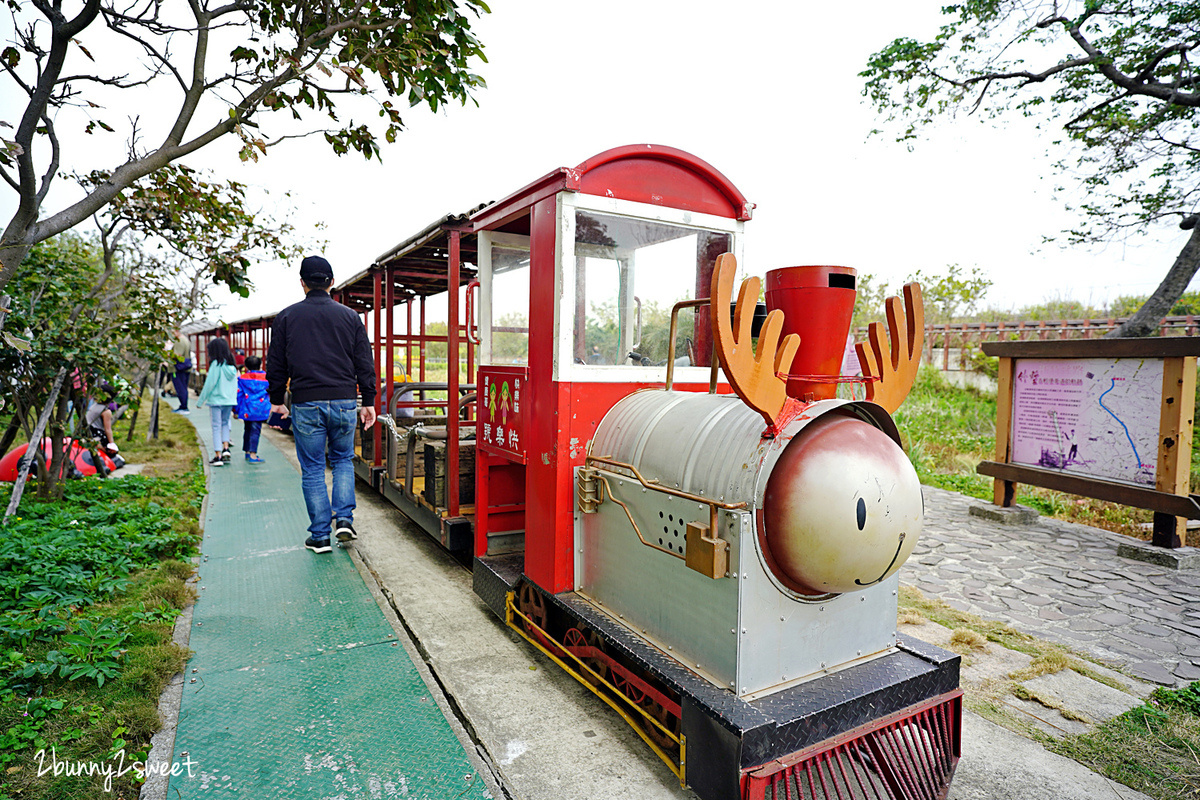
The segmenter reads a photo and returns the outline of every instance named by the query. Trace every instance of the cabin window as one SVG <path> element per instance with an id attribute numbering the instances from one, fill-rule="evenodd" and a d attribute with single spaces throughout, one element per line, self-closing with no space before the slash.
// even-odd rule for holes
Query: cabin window
<path id="1" fill-rule="evenodd" d="M 576 209 L 575 244 L 574 362 L 585 365 L 665 366 L 667 360 L 671 309 L 677 302 L 707 296 L 715 257 L 732 249 L 732 234 Z M 677 365 L 710 364 L 710 353 L 696 347 L 696 314 L 688 308 L 680 312 L 677 328 L 675 356 Z M 707 324 L 707 313 L 701 312 L 702 324 Z"/>
<path id="2" fill-rule="evenodd" d="M 498 365 L 527 365 L 529 349 L 529 320 L 530 254 L 527 250 L 497 246 L 491 248 L 492 286 L 491 363 Z"/>

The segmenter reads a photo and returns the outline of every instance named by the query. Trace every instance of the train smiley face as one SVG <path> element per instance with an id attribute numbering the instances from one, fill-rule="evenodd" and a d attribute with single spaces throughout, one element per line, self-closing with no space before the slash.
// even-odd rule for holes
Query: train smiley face
<path id="1" fill-rule="evenodd" d="M 896 572 L 913 551 L 923 525 L 923 504 L 918 477 L 903 450 L 883 431 L 857 418 L 830 414 L 811 422 L 784 450 L 769 477 L 763 503 L 763 547 L 769 567 L 782 584 L 803 595 L 853 592 L 878 584 Z"/>

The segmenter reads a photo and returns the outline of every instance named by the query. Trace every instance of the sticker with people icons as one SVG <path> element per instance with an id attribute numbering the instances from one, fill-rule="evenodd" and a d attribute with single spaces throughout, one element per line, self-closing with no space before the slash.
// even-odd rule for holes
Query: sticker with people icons
<path id="1" fill-rule="evenodd" d="M 478 412 L 479 428 L 477 445 L 487 452 L 508 457 L 521 462 L 525 462 L 525 449 L 523 441 L 522 386 L 526 383 L 527 370 L 522 368 L 502 367 L 480 368 L 478 388 Z"/>

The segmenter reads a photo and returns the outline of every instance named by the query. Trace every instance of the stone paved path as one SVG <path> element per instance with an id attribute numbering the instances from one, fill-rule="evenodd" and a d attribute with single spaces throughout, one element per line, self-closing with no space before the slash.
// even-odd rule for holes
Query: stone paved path
<path id="1" fill-rule="evenodd" d="M 1042 517 L 1031 525 L 1008 525 L 969 515 L 969 506 L 982 501 L 927 486 L 923 488 L 926 507 L 925 531 L 913 554 L 900 573 L 900 580 L 961 610 L 992 620 L 1004 621 L 1023 632 L 1061 644 L 1115 666 L 1138 678 L 1169 686 L 1180 686 L 1200 678 L 1200 572 L 1178 571 L 1116 556 L 1120 534 Z"/>

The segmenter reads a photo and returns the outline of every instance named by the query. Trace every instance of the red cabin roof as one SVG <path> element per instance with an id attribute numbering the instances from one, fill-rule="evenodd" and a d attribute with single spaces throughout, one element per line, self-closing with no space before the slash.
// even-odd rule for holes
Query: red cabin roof
<path id="1" fill-rule="evenodd" d="M 471 218 L 475 230 L 501 227 L 537 201 L 565 189 L 593 195 L 605 196 L 741 220 L 750 220 L 754 206 L 727 178 L 708 163 L 682 150 L 661 145 L 635 144 L 610 149 L 588 159 L 575 168 L 558 168 L 509 196 L 474 213 Z"/>

